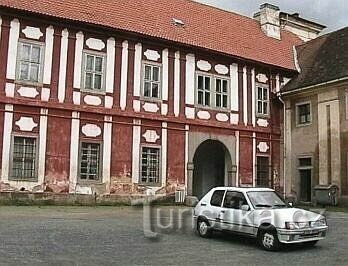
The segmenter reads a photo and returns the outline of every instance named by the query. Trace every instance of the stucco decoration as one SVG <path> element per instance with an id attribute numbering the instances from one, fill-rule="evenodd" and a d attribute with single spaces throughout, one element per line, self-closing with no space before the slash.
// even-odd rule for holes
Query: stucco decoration
<path id="1" fill-rule="evenodd" d="M 219 64 L 215 66 L 215 71 L 219 74 L 223 75 L 227 75 L 229 71 L 228 67 L 224 65 L 220 64 Z"/>
<path id="2" fill-rule="evenodd" d="M 17 121 L 15 123 L 19 128 L 22 131 L 28 132 L 32 132 L 34 128 L 35 128 L 39 125 L 36 123 L 35 123 L 32 117 L 22 117 Z"/>
<path id="3" fill-rule="evenodd" d="M 212 67 L 210 63 L 207 61 L 203 60 L 199 60 L 197 63 L 198 70 L 199 69 L 203 71 L 210 71 Z"/>
<path id="4" fill-rule="evenodd" d="M 143 135 L 144 139 L 145 137 L 146 142 L 151 143 L 156 143 L 157 140 L 161 138 L 160 137 L 155 130 L 146 130 L 146 131 Z"/>
<path id="5" fill-rule="evenodd" d="M 5 90 L 6 97 L 14 97 L 15 85 L 16 84 L 10 83 L 6 83 Z"/>
<path id="6" fill-rule="evenodd" d="M 90 38 L 86 40 L 86 45 L 91 49 L 92 49 L 100 51 L 104 49 L 105 48 L 105 44 L 102 40 L 93 38 Z"/>
<path id="7" fill-rule="evenodd" d="M 143 105 L 143 109 L 147 112 L 155 113 L 158 112 L 159 108 L 157 104 L 151 103 L 146 103 Z"/>
<path id="8" fill-rule="evenodd" d="M 266 75 L 261 73 L 256 76 L 257 81 L 263 83 L 267 83 L 268 81 L 268 79 Z"/>
<path id="9" fill-rule="evenodd" d="M 269 147 L 267 143 L 265 142 L 260 142 L 257 147 L 260 152 L 265 153 L 269 150 Z"/>
<path id="10" fill-rule="evenodd" d="M 87 137 L 97 137 L 101 135 L 102 131 L 100 127 L 94 124 L 87 124 L 82 127 L 82 133 Z"/>
<path id="11" fill-rule="evenodd" d="M 211 117 L 210 113 L 206 111 L 200 111 L 197 113 L 197 117 L 200 119 L 205 120 L 209 120 Z"/>
<path id="12" fill-rule="evenodd" d="M 77 105 L 80 105 L 81 97 L 81 93 L 76 91 L 75 91 L 73 93 L 73 103 Z"/>
<path id="13" fill-rule="evenodd" d="M 155 61 L 157 62 L 160 58 L 161 57 L 159 53 L 158 52 L 158 51 L 147 49 L 144 53 L 145 56 L 148 60 Z"/>
<path id="14" fill-rule="evenodd" d="M 187 119 L 194 119 L 195 117 L 195 109 L 190 107 L 186 107 L 185 110 L 185 114 Z"/>
<path id="15" fill-rule="evenodd" d="M 102 101 L 99 97 L 90 95 L 86 95 L 84 98 L 84 102 L 89 105 L 98 106 L 100 106 L 102 103 Z"/>
<path id="16" fill-rule="evenodd" d="M 28 87 L 19 87 L 21 88 L 17 90 L 18 94 L 23 97 L 32 98 L 36 98 L 39 93 L 36 88 Z"/>
<path id="17" fill-rule="evenodd" d="M 227 114 L 223 113 L 219 113 L 217 114 L 216 115 L 216 120 L 222 122 L 227 122 L 229 120 L 229 116 Z"/>
<path id="18" fill-rule="evenodd" d="M 76 194 L 91 195 L 92 195 L 92 188 L 90 187 L 88 187 L 77 185 L 75 191 Z"/>
<path id="19" fill-rule="evenodd" d="M 49 101 L 50 95 L 50 89 L 48 88 L 42 88 L 41 95 L 41 100 L 43 101 L 47 101 L 45 102 Z"/>
<path id="20" fill-rule="evenodd" d="M 236 125 L 238 125 L 239 121 L 239 114 L 231 114 L 230 120 L 231 122 L 231 124 Z"/>
<path id="21" fill-rule="evenodd" d="M 43 36 L 43 34 L 40 29 L 41 28 L 27 26 L 26 28 L 22 30 L 23 34 L 27 37 L 26 38 L 38 40 Z"/>
<path id="22" fill-rule="evenodd" d="M 257 125 L 261 127 L 268 127 L 269 123 L 268 120 L 264 119 L 258 119 L 257 121 Z"/>

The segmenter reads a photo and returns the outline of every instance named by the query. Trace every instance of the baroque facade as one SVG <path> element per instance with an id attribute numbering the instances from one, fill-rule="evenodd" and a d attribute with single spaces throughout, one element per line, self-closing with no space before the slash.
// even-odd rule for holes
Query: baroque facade
<path id="1" fill-rule="evenodd" d="M 299 30 L 288 23 L 286 31 L 281 25 L 285 21 L 278 8 L 265 3 L 253 19 L 186 0 L 160 1 L 106 1 L 95 3 L 88 1 L 69 1 L 69 6 L 58 0 L 33 0 L 28 3 L 21 1 L 0 1 L 1 30 L 0 41 L 0 133 L 1 191 L 47 191 L 61 193 L 140 195 L 163 195 L 179 191 L 189 195 L 200 196 L 213 186 L 224 185 L 247 186 L 269 186 L 284 191 L 282 156 L 284 146 L 281 140 L 282 104 L 276 96 L 282 86 L 297 73 L 292 46 L 303 43 L 303 31 L 309 36 L 318 34 L 323 27 L 291 15 L 292 19 L 303 23 Z M 306 23 L 318 31 L 309 33 Z"/>

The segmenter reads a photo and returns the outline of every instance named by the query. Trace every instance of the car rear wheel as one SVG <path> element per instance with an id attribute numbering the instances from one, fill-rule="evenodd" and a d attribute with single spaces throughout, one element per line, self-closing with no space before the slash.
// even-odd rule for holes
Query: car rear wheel
<path id="1" fill-rule="evenodd" d="M 264 249 L 268 251 L 275 251 L 279 250 L 280 246 L 280 242 L 279 242 L 276 230 L 262 230 L 259 232 L 258 239 L 259 245 Z"/>
<path id="2" fill-rule="evenodd" d="M 207 238 L 211 236 L 212 232 L 211 228 L 210 227 L 210 226 L 207 221 L 203 220 L 199 220 L 197 224 L 197 230 L 200 236 L 204 238 Z"/>

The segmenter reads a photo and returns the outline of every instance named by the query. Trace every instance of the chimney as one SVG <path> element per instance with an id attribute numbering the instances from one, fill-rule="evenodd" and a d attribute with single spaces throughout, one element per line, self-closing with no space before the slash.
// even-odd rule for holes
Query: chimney
<path id="1" fill-rule="evenodd" d="M 269 37 L 271 37 L 280 40 L 281 38 L 280 29 L 281 31 L 280 24 L 280 8 L 277 6 L 271 4 L 265 3 L 260 6 L 260 11 L 254 14 L 254 19 L 258 20 L 260 22 L 261 28 L 265 34 Z"/>

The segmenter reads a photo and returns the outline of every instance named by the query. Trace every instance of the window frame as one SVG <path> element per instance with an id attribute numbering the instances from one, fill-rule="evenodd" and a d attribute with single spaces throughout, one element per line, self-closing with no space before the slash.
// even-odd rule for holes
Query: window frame
<path id="1" fill-rule="evenodd" d="M 229 111 L 231 108 L 231 81 L 230 77 L 209 73 L 204 72 L 200 71 L 196 71 L 195 76 L 195 105 L 201 108 L 208 109 L 223 111 Z M 210 78 L 210 97 L 209 106 L 202 104 L 199 103 L 199 94 L 198 83 L 199 76 L 203 76 L 205 80 L 206 77 Z M 227 81 L 227 93 L 223 93 L 223 89 L 219 94 L 222 96 L 221 101 L 222 104 L 223 102 L 223 95 L 227 95 L 227 107 L 220 107 L 216 105 L 217 93 L 217 89 L 216 84 L 216 80 Z M 204 98 L 205 100 L 205 95 Z"/>
<path id="2" fill-rule="evenodd" d="M 240 194 L 242 195 L 244 199 L 246 204 L 241 205 L 240 207 L 244 205 L 248 205 L 250 209 L 251 209 L 248 201 L 246 196 L 243 192 L 239 191 L 237 191 L 227 190 L 225 194 L 224 195 L 222 203 L 222 208 L 233 210 L 243 210 L 240 208 L 234 208 L 226 206 L 225 205 L 225 201 L 228 194 L 229 193 L 235 193 Z"/>
<path id="3" fill-rule="evenodd" d="M 79 142 L 79 151 L 78 170 L 78 180 L 80 183 L 84 183 L 91 184 L 89 183 L 99 184 L 103 183 L 103 178 L 102 174 L 103 168 L 103 143 L 102 141 L 86 139 L 81 139 Z M 95 144 L 99 144 L 100 148 L 99 152 L 100 152 L 99 160 L 98 179 L 99 180 L 83 179 L 81 177 L 81 172 L 82 154 L 82 143 Z"/>
<path id="4" fill-rule="evenodd" d="M 155 62 L 151 61 L 144 60 L 142 61 L 141 74 L 141 97 L 142 97 L 147 100 L 154 101 L 163 101 L 162 96 L 163 76 L 163 67 L 162 63 Z M 160 68 L 159 69 L 159 78 L 158 85 L 159 83 L 158 93 L 158 97 L 146 96 L 145 95 L 145 68 L 146 66 L 150 66 L 151 68 L 156 67 Z M 154 81 L 150 80 L 152 81 L 148 81 L 151 83 L 151 95 L 152 93 L 152 84 Z"/>
<path id="5" fill-rule="evenodd" d="M 270 100 L 270 96 L 271 90 L 269 85 L 257 82 L 256 81 L 255 88 L 255 105 L 256 116 L 261 118 L 263 117 L 267 118 L 270 117 L 270 105 L 271 101 Z M 259 102 L 263 103 L 262 104 L 262 113 L 259 112 L 258 107 Z M 258 93 L 260 87 L 262 90 L 262 100 L 259 99 L 259 95 Z M 265 101 L 263 98 L 264 94 L 264 90 L 267 90 L 267 98 Z M 266 113 L 264 113 L 264 103 L 267 103 L 267 109 Z"/>
<path id="6" fill-rule="evenodd" d="M 226 193 L 226 190 L 224 189 L 218 189 L 216 190 L 212 193 L 212 194 L 210 198 L 209 204 L 211 205 L 209 206 L 221 208 L 223 205 Z M 220 205 L 215 205 L 215 204 L 213 205 L 212 203 L 213 197 L 217 192 L 221 192 L 223 193 Z"/>
<path id="7" fill-rule="evenodd" d="M 147 186 L 158 187 L 162 186 L 162 173 L 161 169 L 162 165 L 162 150 L 160 145 L 151 145 L 145 144 L 140 146 L 140 154 L 139 158 L 140 162 L 139 167 L 139 184 Z M 158 161 L 158 174 L 159 174 L 158 178 L 158 182 L 143 182 L 142 179 L 142 160 L 143 148 L 159 149 L 158 150 L 159 154 Z"/>
<path id="8" fill-rule="evenodd" d="M 106 53 L 102 52 L 99 52 L 85 49 L 82 54 L 82 58 L 81 81 L 81 90 L 83 91 L 90 92 L 98 94 L 105 94 L 106 90 L 106 82 L 107 62 L 107 57 Z M 87 56 L 93 56 L 94 58 L 94 67 L 95 65 L 95 59 L 96 57 L 100 57 L 103 59 L 101 76 L 101 88 L 100 90 L 93 88 L 86 88 L 86 83 L 85 85 L 86 80 L 87 70 Z M 93 75 L 92 82 L 94 85 L 95 78 L 95 74 L 101 74 L 96 71 L 95 70 L 95 66 L 93 71 L 87 71 Z"/>
<path id="9" fill-rule="evenodd" d="M 11 140 L 10 157 L 10 161 L 9 165 L 10 169 L 9 173 L 9 181 L 26 182 L 38 182 L 38 173 L 39 153 L 39 138 L 37 135 L 25 134 L 16 133 L 11 135 Z M 14 139 L 17 137 L 24 138 L 28 138 L 35 139 L 35 168 L 34 170 L 35 174 L 33 178 L 21 178 L 15 177 L 13 173 L 14 160 Z"/>
<path id="10" fill-rule="evenodd" d="M 311 101 L 306 101 L 302 102 L 296 103 L 295 108 L 296 122 L 296 126 L 299 127 L 308 126 L 312 124 L 312 106 Z M 309 105 L 309 116 L 310 120 L 309 122 L 301 123 L 300 124 L 299 110 L 299 106 Z"/>
<path id="11" fill-rule="evenodd" d="M 44 64 L 45 54 L 45 43 L 44 43 L 37 41 L 24 39 L 20 38 L 18 41 L 17 49 L 16 66 L 16 75 L 15 73 L 16 82 L 24 84 L 34 85 L 42 85 L 43 83 Z M 38 80 L 37 81 L 27 80 L 21 79 L 21 74 L 22 50 L 23 45 L 30 45 L 32 50 L 32 46 L 36 46 L 40 48 L 40 59 L 38 64 L 39 66 L 38 76 Z M 30 67 L 28 71 L 28 73 L 29 77 L 30 75 Z M 32 61 L 31 63 L 28 64 L 32 64 Z"/>

